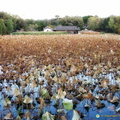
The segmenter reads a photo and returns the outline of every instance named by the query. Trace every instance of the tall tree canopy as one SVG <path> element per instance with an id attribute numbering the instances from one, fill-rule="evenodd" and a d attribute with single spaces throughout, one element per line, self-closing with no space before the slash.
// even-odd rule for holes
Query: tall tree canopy
<path id="1" fill-rule="evenodd" d="M 0 35 L 4 35 L 6 33 L 6 29 L 5 24 L 3 19 L 0 19 Z"/>
<path id="2" fill-rule="evenodd" d="M 20 30 L 29 31 L 43 31 L 43 29 L 47 26 L 51 26 L 53 27 L 58 25 L 69 26 L 78 26 L 81 30 L 87 28 L 91 30 L 107 32 L 117 33 L 120 34 L 120 16 L 112 16 L 105 18 L 100 18 L 96 16 L 92 16 L 90 15 L 81 17 L 77 16 L 71 16 L 73 17 L 68 16 L 62 17 L 62 18 L 58 15 L 55 16 L 55 18 L 47 20 L 47 19 L 42 20 L 38 20 L 28 19 L 25 20 L 16 15 L 11 15 L 5 12 L 0 12 L 0 33 L 1 35 L 5 34 L 9 34 L 16 31 Z"/>
<path id="3" fill-rule="evenodd" d="M 86 24 L 88 24 L 88 28 L 94 30 L 98 30 L 99 28 L 100 18 L 95 16 L 96 17 L 91 17 L 88 19 L 88 23 Z"/>
<path id="4" fill-rule="evenodd" d="M 11 19 L 7 19 L 9 20 L 6 20 L 6 26 L 7 30 L 6 28 L 6 33 L 9 34 L 12 32 L 13 32 L 13 23 Z"/>

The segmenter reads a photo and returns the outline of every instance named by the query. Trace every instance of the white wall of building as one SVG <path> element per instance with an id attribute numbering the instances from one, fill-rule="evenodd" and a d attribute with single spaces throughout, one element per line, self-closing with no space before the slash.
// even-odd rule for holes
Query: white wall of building
<path id="1" fill-rule="evenodd" d="M 46 28 L 45 27 L 44 32 L 52 32 L 52 29 L 48 28 Z"/>

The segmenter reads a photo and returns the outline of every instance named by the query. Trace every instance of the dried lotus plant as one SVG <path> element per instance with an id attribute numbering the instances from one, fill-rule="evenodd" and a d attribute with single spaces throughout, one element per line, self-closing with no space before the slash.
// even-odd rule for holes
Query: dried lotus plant
<path id="1" fill-rule="evenodd" d="M 18 115 L 16 118 L 16 120 L 22 120 L 22 118 Z"/>
<path id="2" fill-rule="evenodd" d="M 80 117 L 80 116 L 76 110 L 75 111 L 74 109 L 73 114 L 72 120 L 82 120 Z"/>
<path id="3" fill-rule="evenodd" d="M 42 88 L 40 91 L 40 95 L 44 98 L 49 98 L 49 93 L 47 89 L 46 88 Z"/>
<path id="4" fill-rule="evenodd" d="M 57 99 L 61 98 L 61 99 L 65 98 L 66 94 L 67 93 L 60 88 L 58 91 L 58 95 L 56 97 Z"/>
<path id="5" fill-rule="evenodd" d="M 68 58 L 65 62 L 65 63 L 67 67 L 70 66 L 71 66 L 70 60 Z"/>
<path id="6" fill-rule="evenodd" d="M 109 84 L 109 80 L 108 79 L 106 80 L 102 80 L 101 82 L 101 86 L 105 88 L 107 88 Z"/>
<path id="7" fill-rule="evenodd" d="M 26 111 L 24 118 L 27 120 L 29 120 L 33 118 L 30 112 L 28 111 Z"/>
<path id="8" fill-rule="evenodd" d="M 4 107 L 10 107 L 11 103 L 11 101 L 7 98 L 5 98 L 3 102 Z"/>
<path id="9" fill-rule="evenodd" d="M 59 35 L 47 35 L 35 36 L 29 35 L 27 36 L 21 35 L 17 36 L 0 36 L 0 64 L 2 68 L 0 66 L 0 77 L 1 81 L 0 85 L 0 91 L 2 91 L 4 87 L 4 92 L 0 92 L 4 94 L 4 107 L 11 108 L 12 104 L 16 104 L 15 107 L 19 110 L 18 106 L 25 112 L 21 116 L 20 114 L 14 119 L 18 120 L 23 119 L 39 119 L 40 116 L 43 119 L 56 119 L 56 116 L 61 119 L 64 120 L 68 119 L 64 113 L 69 110 L 72 110 L 73 114 L 71 120 L 81 120 L 81 111 L 75 111 L 78 104 L 84 100 L 91 101 L 91 106 L 88 102 L 84 106 L 85 108 L 90 107 L 97 107 L 97 109 L 104 107 L 102 100 L 106 100 L 111 104 L 115 104 L 120 102 L 118 97 L 115 95 L 119 92 L 120 84 L 120 77 L 119 73 L 120 67 L 119 63 L 120 59 L 120 35 Z M 102 75 L 105 76 L 110 74 L 115 76 L 114 85 L 111 85 L 111 81 L 112 77 L 108 78 L 104 77 L 101 78 Z M 32 109 L 32 115 L 37 114 L 36 109 L 39 109 L 38 114 L 40 115 L 32 117 L 30 111 L 23 110 L 27 108 L 28 109 Z M 54 106 L 57 112 L 57 113 L 52 112 L 50 108 Z M 97 99 L 96 106 L 92 106 L 93 102 Z M 115 107 L 116 112 L 119 111 L 119 106 Z M 46 112 L 46 107 L 51 111 Z M 9 113 L 7 117 L 8 119 L 11 115 Z M 55 117 L 50 114 L 55 113 Z M 5 83 L 3 87 L 1 83 Z M 8 91 L 11 94 L 7 94 Z M 62 116 L 57 115 L 61 114 Z M 58 105 L 61 104 L 61 106 Z"/>
<path id="10" fill-rule="evenodd" d="M 67 79 L 64 77 L 62 76 L 59 78 L 61 83 L 64 84 L 66 83 Z"/>
<path id="11" fill-rule="evenodd" d="M 32 88 L 37 87 L 37 85 L 35 81 L 36 80 L 32 80 L 31 86 Z"/>
<path id="12" fill-rule="evenodd" d="M 7 92 L 11 92 L 12 90 L 10 86 L 7 86 L 7 90 L 6 88 Z"/>
<path id="13" fill-rule="evenodd" d="M 72 76 L 76 75 L 77 67 L 75 65 L 71 65 L 70 72 L 71 76 Z"/>
<path id="14" fill-rule="evenodd" d="M 14 63 L 19 67 L 15 67 L 15 69 L 17 69 L 19 73 L 24 73 L 26 69 L 28 71 L 30 67 L 36 66 L 40 67 L 42 64 L 47 65 L 47 68 L 46 68 L 49 72 L 53 71 L 53 64 L 59 64 L 64 65 L 65 69 L 69 70 L 72 64 L 76 66 L 77 66 L 77 73 L 85 68 L 88 69 L 90 65 L 92 70 L 92 66 L 97 65 L 99 65 L 102 61 L 106 61 L 107 69 L 108 72 L 108 68 L 112 68 L 113 67 L 119 69 L 119 62 L 118 62 L 120 59 L 119 52 L 120 45 L 119 40 L 119 36 L 117 35 L 107 35 L 107 38 L 103 35 L 92 36 L 86 35 L 77 35 L 79 36 L 71 35 L 66 35 L 56 36 L 52 35 L 48 36 L 42 35 L 44 36 L 31 36 L 33 35 L 25 36 L 21 35 L 19 36 L 1 36 L 0 46 L 1 56 L 1 63 Z M 6 76 L 7 79 L 11 77 L 13 73 L 8 73 Z M 2 72 L 6 71 L 7 67 L 4 66 Z M 74 73 L 76 68 L 72 67 L 71 71 L 74 71 Z M 102 67 L 99 67 L 99 71 L 101 71 Z M 81 65 L 80 67 L 77 65 Z M 94 72 L 96 71 L 94 68 Z"/>
<path id="15" fill-rule="evenodd" d="M 87 93 L 87 90 L 82 87 L 79 87 L 78 91 L 82 93 Z"/>
<path id="16" fill-rule="evenodd" d="M 106 95 L 106 99 L 109 101 L 111 101 L 113 98 L 113 93 L 109 93 Z"/>
<path id="17" fill-rule="evenodd" d="M 55 77 L 51 80 L 54 80 L 57 84 L 58 82 L 58 77 L 57 76 L 53 76 Z"/>
<path id="18" fill-rule="evenodd" d="M 82 97 L 85 99 L 94 99 L 94 96 L 90 93 L 84 93 L 83 95 L 82 93 Z"/>
<path id="19" fill-rule="evenodd" d="M 44 113 L 42 116 L 42 120 L 54 120 L 54 115 L 52 115 L 48 112 Z"/>
<path id="20" fill-rule="evenodd" d="M 20 95 L 20 92 L 18 88 L 16 87 L 14 90 L 14 96 L 16 96 Z"/>
<path id="21" fill-rule="evenodd" d="M 120 77 L 117 77 L 116 83 L 117 82 L 119 85 L 120 81 Z"/>
<path id="22" fill-rule="evenodd" d="M 73 80 L 73 84 L 77 84 L 78 82 L 77 78 L 74 77 Z"/>
<path id="23" fill-rule="evenodd" d="M 6 120 L 10 120 L 14 119 L 12 113 L 8 113 L 4 118 Z"/>
<path id="24" fill-rule="evenodd" d="M 45 102 L 43 98 L 39 98 L 38 100 L 40 103 L 39 107 L 40 111 L 41 114 L 42 111 L 42 107 L 43 109 L 46 105 Z"/>
<path id="25" fill-rule="evenodd" d="M 68 99 L 64 98 L 62 104 L 63 102 L 63 105 L 66 110 L 70 110 L 73 109 L 73 101 Z"/>
<path id="26" fill-rule="evenodd" d="M 15 99 L 15 103 L 19 105 L 21 105 L 23 102 L 23 96 L 22 95 L 18 95 Z"/>
<path id="27" fill-rule="evenodd" d="M 61 116 L 61 120 L 68 120 L 64 117 L 66 116 Z"/>
<path id="28" fill-rule="evenodd" d="M 114 96 L 110 101 L 112 103 L 119 103 L 119 101 L 120 101 L 118 97 Z"/>
<path id="29" fill-rule="evenodd" d="M 26 96 L 23 101 L 23 103 L 28 104 L 33 102 L 33 99 L 29 98 L 31 97 Z"/>
<path id="30" fill-rule="evenodd" d="M 96 105 L 97 108 L 101 108 L 105 107 L 105 104 L 100 101 L 102 100 L 98 99 Z"/>

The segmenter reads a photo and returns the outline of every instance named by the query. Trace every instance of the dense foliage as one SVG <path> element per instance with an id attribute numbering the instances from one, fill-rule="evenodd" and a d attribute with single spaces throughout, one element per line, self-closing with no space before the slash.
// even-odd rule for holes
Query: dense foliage
<path id="1" fill-rule="evenodd" d="M 57 25 L 74 26 L 78 26 L 81 30 L 87 28 L 91 30 L 106 32 L 112 33 L 116 33 L 120 34 L 120 16 L 112 16 L 105 18 L 100 18 L 96 16 L 82 16 L 84 17 L 74 16 L 75 17 L 66 16 L 62 18 L 61 18 L 57 15 L 56 14 L 55 18 L 47 20 L 48 19 L 42 20 L 37 20 L 27 19 L 25 20 L 19 17 L 20 16 L 10 15 L 4 12 L 0 12 L 0 34 L 9 34 L 13 32 L 20 31 L 43 31 L 44 27 L 48 26 L 53 27 Z"/>

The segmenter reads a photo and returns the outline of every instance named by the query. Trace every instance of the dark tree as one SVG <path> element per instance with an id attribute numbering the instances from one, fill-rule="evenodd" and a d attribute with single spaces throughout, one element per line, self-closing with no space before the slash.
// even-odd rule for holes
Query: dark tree
<path id="1" fill-rule="evenodd" d="M 4 35 L 6 33 L 6 29 L 5 24 L 3 19 L 0 19 L 0 35 Z"/>

